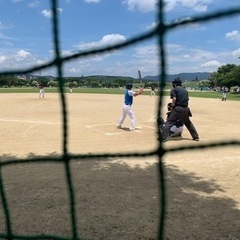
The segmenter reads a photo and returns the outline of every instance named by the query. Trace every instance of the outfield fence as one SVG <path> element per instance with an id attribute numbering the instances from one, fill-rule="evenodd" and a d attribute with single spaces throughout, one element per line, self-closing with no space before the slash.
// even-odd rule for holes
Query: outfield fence
<path id="1" fill-rule="evenodd" d="M 38 71 L 52 67 L 56 67 L 57 71 L 57 78 L 59 82 L 59 92 L 61 103 L 62 125 L 63 132 L 62 137 L 62 154 L 59 156 L 39 156 L 29 159 L 2 159 L 0 163 L 0 193 L 6 227 L 6 232 L 0 233 L 0 239 L 54 239 L 58 240 L 63 239 L 81 239 L 81 234 L 78 229 L 77 224 L 77 216 L 75 206 L 75 194 L 73 184 L 73 178 L 70 167 L 70 163 L 75 160 L 84 160 L 114 158 L 129 158 L 133 157 L 138 158 L 154 156 L 158 157 L 158 169 L 159 183 L 158 181 L 159 190 L 160 208 L 158 232 L 156 239 L 164 239 L 166 212 L 166 195 L 165 168 L 163 158 L 166 153 L 170 154 L 174 152 L 189 151 L 214 148 L 222 146 L 229 146 L 240 145 L 240 141 L 228 141 L 214 142 L 206 144 L 200 144 L 188 146 L 174 147 L 166 149 L 160 140 L 157 149 L 149 152 L 141 153 L 137 151 L 134 153 L 121 153 L 89 154 L 70 154 L 67 145 L 69 139 L 68 120 L 68 111 L 65 98 L 63 74 L 62 69 L 64 64 L 71 60 L 84 58 L 96 54 L 103 54 L 112 50 L 128 48 L 147 40 L 156 38 L 158 40 L 159 54 L 159 73 L 162 77 L 161 82 L 159 79 L 159 88 L 164 89 L 167 74 L 166 65 L 166 34 L 173 31 L 181 25 L 183 27 L 194 23 L 207 22 L 223 18 L 227 18 L 240 13 L 240 8 L 227 9 L 217 12 L 192 17 L 191 19 L 187 19 L 180 22 L 166 23 L 165 18 L 164 5 L 164 1 L 160 0 L 157 5 L 158 9 L 157 14 L 158 23 L 156 27 L 149 31 L 132 38 L 125 42 L 117 44 L 112 46 L 95 49 L 87 51 L 76 52 L 69 56 L 62 57 L 60 53 L 61 49 L 59 38 L 59 32 L 60 26 L 58 18 L 58 0 L 49 0 L 51 3 L 51 7 L 53 15 L 52 20 L 52 33 L 54 49 L 55 54 L 53 60 L 45 64 L 27 69 L 21 69 L 13 71 L 2 71 L 0 74 L 6 75 L 11 74 L 25 74 Z M 60 236 L 50 236 L 44 233 L 40 235 L 19 235 L 14 233 L 12 225 L 11 210 L 9 206 L 2 172 L 3 168 L 12 165 L 31 163 L 34 164 L 40 162 L 59 162 L 63 164 L 65 169 L 65 176 L 68 186 L 68 193 L 70 205 L 70 210 L 71 228 L 72 234 L 68 238 Z M 163 90 L 160 91 L 158 109 L 157 113 L 161 116 L 163 103 Z"/>

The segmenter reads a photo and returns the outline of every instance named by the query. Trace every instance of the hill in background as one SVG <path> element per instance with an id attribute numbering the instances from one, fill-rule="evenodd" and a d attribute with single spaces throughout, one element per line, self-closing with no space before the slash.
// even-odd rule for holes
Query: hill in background
<path id="1" fill-rule="evenodd" d="M 195 72 L 193 73 L 188 73 L 170 74 L 166 75 L 166 80 L 167 82 L 171 82 L 173 80 L 178 77 L 180 77 L 180 79 L 184 81 L 201 80 L 206 80 L 210 77 L 211 73 L 209 72 Z M 155 81 L 159 81 L 159 78 L 161 81 L 161 76 L 159 75 L 157 76 L 146 76 L 142 79 L 144 80 Z"/>

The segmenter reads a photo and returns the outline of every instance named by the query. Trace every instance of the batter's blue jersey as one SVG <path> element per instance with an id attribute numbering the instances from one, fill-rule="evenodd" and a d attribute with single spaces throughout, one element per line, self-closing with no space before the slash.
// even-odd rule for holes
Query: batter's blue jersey
<path id="1" fill-rule="evenodd" d="M 133 98 L 134 92 L 130 90 L 126 89 L 125 92 L 125 99 L 124 103 L 127 105 L 132 105 L 133 101 Z"/>

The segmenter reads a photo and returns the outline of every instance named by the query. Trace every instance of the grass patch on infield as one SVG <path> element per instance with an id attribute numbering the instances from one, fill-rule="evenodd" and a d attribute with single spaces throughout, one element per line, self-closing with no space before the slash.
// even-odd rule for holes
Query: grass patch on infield
<path id="1" fill-rule="evenodd" d="M 81 93 L 84 94 L 124 94 L 125 89 L 119 89 L 93 88 L 74 88 L 73 90 L 73 94 Z M 189 91 L 189 95 L 190 97 L 209 98 L 217 98 L 221 99 L 222 98 L 222 94 L 221 92 L 209 91 Z M 38 94 L 39 93 L 39 89 L 38 88 L 34 88 L 28 87 L 30 88 L 0 88 L 0 94 L 3 93 L 34 93 Z M 230 92 L 228 93 L 227 94 L 227 100 L 229 100 L 240 101 L 240 93 L 234 93 Z M 45 93 L 59 93 L 59 89 L 57 88 L 52 88 L 46 87 L 45 89 Z M 150 95 L 150 91 L 151 90 L 147 89 L 143 92 L 143 95 Z M 166 90 L 168 91 L 164 91 L 164 96 L 169 96 L 170 92 L 170 90 Z M 70 93 L 69 88 L 65 88 L 65 93 Z M 156 95 L 158 94 L 156 91 Z"/>

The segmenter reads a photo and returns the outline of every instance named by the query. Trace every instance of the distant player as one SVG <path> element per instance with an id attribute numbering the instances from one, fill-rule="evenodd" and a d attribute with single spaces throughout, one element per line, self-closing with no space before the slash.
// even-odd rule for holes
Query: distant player
<path id="1" fill-rule="evenodd" d="M 40 91 L 39 89 L 39 98 L 42 98 L 40 97 L 44 98 L 44 85 L 41 84 L 39 87 Z"/>
<path id="2" fill-rule="evenodd" d="M 155 96 L 156 95 L 155 92 L 155 87 L 153 86 L 151 86 L 150 98 L 151 96 Z"/>
<path id="3" fill-rule="evenodd" d="M 132 84 L 130 83 L 129 82 L 126 86 L 126 88 L 124 98 L 124 102 L 123 106 L 122 115 L 120 119 L 117 124 L 117 128 L 121 128 L 124 121 L 127 115 L 130 117 L 130 122 L 131 120 L 129 131 L 135 130 L 135 121 L 136 121 L 134 113 L 132 109 L 133 99 L 133 97 L 135 97 L 142 93 L 143 92 L 143 88 L 142 88 L 137 92 L 132 91 Z"/>
<path id="4" fill-rule="evenodd" d="M 226 101 L 227 97 L 227 89 L 224 85 L 222 88 L 222 101 Z"/>

